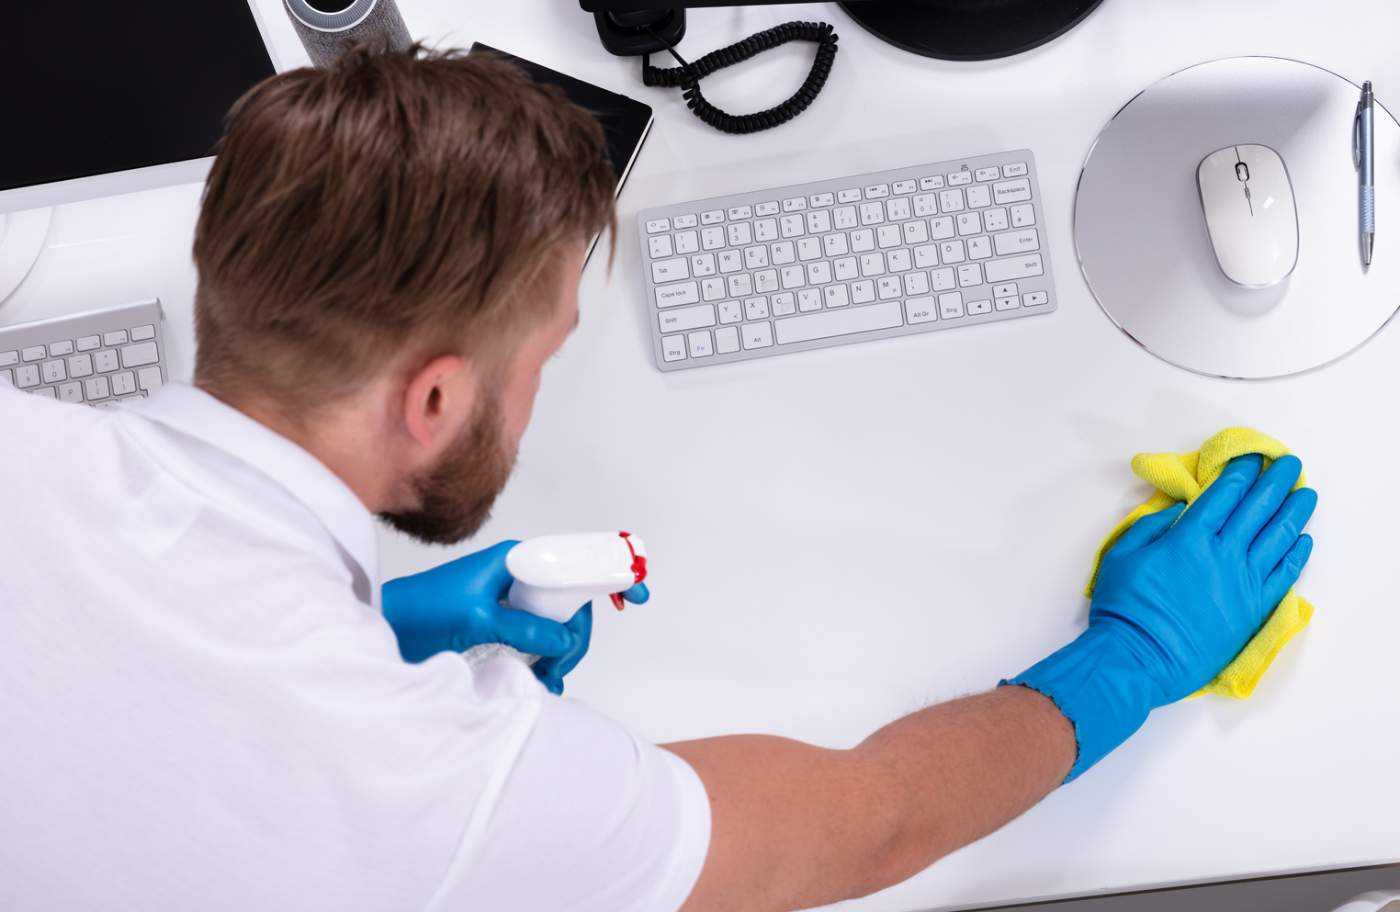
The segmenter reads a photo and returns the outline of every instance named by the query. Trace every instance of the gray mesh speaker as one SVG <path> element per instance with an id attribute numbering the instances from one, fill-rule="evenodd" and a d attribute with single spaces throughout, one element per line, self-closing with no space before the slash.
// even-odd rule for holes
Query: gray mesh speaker
<path id="1" fill-rule="evenodd" d="M 394 0 L 283 0 L 294 27 L 315 66 L 328 66 L 351 45 L 364 44 L 376 50 L 404 50 L 412 44 L 407 29 Z"/>

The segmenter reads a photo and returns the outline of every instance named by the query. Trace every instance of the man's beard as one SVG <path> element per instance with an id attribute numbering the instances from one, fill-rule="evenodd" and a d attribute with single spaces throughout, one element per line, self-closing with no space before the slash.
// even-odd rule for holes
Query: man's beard
<path id="1" fill-rule="evenodd" d="M 471 423 L 435 464 L 408 482 L 418 499 L 418 507 L 407 511 L 379 513 L 380 518 L 400 531 L 429 544 L 455 544 L 474 534 L 488 520 L 493 503 L 506 484 L 516 457 L 505 450 L 499 400 L 492 400 L 481 405 Z"/>

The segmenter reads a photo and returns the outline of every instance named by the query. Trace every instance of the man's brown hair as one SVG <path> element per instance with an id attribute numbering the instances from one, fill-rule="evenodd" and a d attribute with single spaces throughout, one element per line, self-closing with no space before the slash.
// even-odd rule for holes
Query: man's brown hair
<path id="1" fill-rule="evenodd" d="M 349 52 L 331 69 L 299 69 L 270 77 L 234 104 L 206 187 L 195 236 L 197 381 L 223 397 L 271 397 L 295 413 L 311 402 L 331 400 L 372 378 L 379 368 L 410 345 L 432 354 L 457 352 L 488 360 L 515 349 L 506 332 L 551 314 L 558 302 L 540 290 L 557 272 L 560 244 L 581 241 L 614 224 L 614 179 L 597 119 L 501 59 L 414 49 L 404 53 Z"/>

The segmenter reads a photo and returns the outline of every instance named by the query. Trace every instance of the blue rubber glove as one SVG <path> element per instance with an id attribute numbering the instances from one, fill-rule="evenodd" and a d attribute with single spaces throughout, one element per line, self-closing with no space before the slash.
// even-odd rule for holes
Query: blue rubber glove
<path id="1" fill-rule="evenodd" d="M 442 651 L 462 652 L 481 644 L 502 644 L 542 658 L 533 665 L 536 676 L 554 694 L 562 693 L 563 679 L 586 654 L 591 639 L 591 605 L 584 605 L 566 625 L 504 605 L 513 579 L 506 568 L 505 556 L 517 542 L 506 541 L 424 572 L 388 581 L 382 588 L 382 613 L 395 634 L 403 659 L 418 663 Z M 625 598 L 640 605 L 650 596 L 642 583 L 623 593 Z"/>
<path id="2" fill-rule="evenodd" d="M 1181 504 L 1139 519 L 1104 556 L 1092 597 L 1088 629 L 1073 642 L 1005 684 L 1025 685 L 1049 697 L 1074 726 L 1079 754 L 1066 780 L 1071 781 L 1136 732 L 1153 709 L 1189 696 L 1217 676 L 1261 628 L 1299 576 L 1310 555 L 1313 539 L 1302 532 L 1316 505 L 1316 493 L 1306 487 L 1293 492 L 1302 464 L 1293 456 L 1281 457 L 1261 474 L 1262 459 L 1256 455 L 1234 459 L 1188 510 Z"/>

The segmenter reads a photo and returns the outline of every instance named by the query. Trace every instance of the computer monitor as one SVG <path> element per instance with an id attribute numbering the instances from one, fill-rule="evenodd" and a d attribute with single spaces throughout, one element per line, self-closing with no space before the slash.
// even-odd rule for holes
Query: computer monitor
<path id="1" fill-rule="evenodd" d="M 0 55 L 0 134 L 0 213 L 204 179 L 229 106 L 250 87 L 276 70 L 257 12 L 248 0 L 144 0 L 138 3 L 114 3 L 109 0 L 73 0 L 64 3 L 20 2 L 5 12 L 5 53 Z"/>
<path id="2" fill-rule="evenodd" d="M 1101 0 L 866 0 L 840 3 L 850 17 L 882 40 L 916 54 L 950 60 L 982 60 L 1010 56 L 1039 46 L 1071 29 L 1100 4 Z M 674 43 L 684 34 L 684 8 L 695 7 L 765 5 L 789 0 L 579 0 L 582 8 L 595 14 L 601 40 L 611 52 L 626 55 L 654 52 L 662 46 L 640 51 L 653 32 Z"/>

